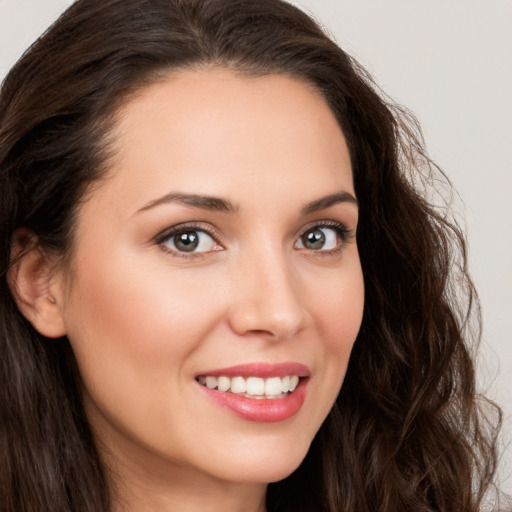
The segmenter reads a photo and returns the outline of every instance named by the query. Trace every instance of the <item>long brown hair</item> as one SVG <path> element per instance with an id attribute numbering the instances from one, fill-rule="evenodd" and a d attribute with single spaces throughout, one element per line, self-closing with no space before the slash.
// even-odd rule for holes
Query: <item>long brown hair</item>
<path id="1" fill-rule="evenodd" d="M 476 512 L 492 480 L 496 463 L 496 437 L 500 411 L 476 394 L 472 351 L 478 338 L 478 310 L 475 292 L 467 273 L 464 236 L 445 208 L 436 206 L 424 189 L 431 182 L 448 182 L 426 155 L 414 121 L 407 114 L 383 100 L 365 71 L 324 34 L 317 24 L 297 8 L 278 0 L 78 0 L 24 55 L 2 83 L 0 99 L 0 508 L 1 512 L 109 511 L 108 475 L 94 441 L 81 401 L 79 372 L 67 339 L 49 340 L 38 334 L 17 309 L 6 279 L 13 235 L 20 228 L 26 228 L 43 249 L 66 255 L 73 249 L 73 227 L 77 209 L 90 184 L 108 172 L 109 136 L 117 110 L 129 95 L 173 69 L 205 65 L 225 66 L 245 74 L 283 73 L 307 82 L 320 91 L 338 119 L 349 146 L 360 213 L 357 237 L 365 282 L 366 299 L 363 322 L 337 402 L 315 438 L 303 464 L 285 480 L 269 485 L 267 500 L 268 512 L 415 511 Z"/>

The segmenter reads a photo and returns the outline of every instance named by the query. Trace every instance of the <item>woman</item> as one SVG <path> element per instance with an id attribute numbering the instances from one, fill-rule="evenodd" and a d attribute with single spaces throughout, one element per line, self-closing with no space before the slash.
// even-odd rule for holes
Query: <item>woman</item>
<path id="1" fill-rule="evenodd" d="M 78 0 L 30 50 L 4 80 L 0 102 L 0 171 L 2 191 L 2 332 L 2 464 L 0 510 L 105 511 L 156 510 L 339 511 L 352 510 L 477 511 L 495 473 L 495 429 L 475 392 L 469 328 L 474 292 L 466 271 L 463 235 L 411 185 L 435 172 L 424 154 L 412 123 L 377 96 L 366 74 L 303 13 L 281 1 Z"/>

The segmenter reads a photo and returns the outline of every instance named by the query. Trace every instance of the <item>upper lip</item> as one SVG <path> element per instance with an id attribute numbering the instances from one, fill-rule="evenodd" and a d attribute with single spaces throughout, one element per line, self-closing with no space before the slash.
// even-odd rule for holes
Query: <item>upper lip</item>
<path id="1" fill-rule="evenodd" d="M 276 363 L 256 362 L 258 363 L 249 363 L 237 365 L 219 369 L 214 369 L 202 372 L 196 376 L 207 376 L 246 377 L 251 377 L 251 376 L 264 378 L 275 377 L 282 377 L 295 375 L 299 377 L 309 377 L 310 371 L 306 365 L 294 362 Z"/>

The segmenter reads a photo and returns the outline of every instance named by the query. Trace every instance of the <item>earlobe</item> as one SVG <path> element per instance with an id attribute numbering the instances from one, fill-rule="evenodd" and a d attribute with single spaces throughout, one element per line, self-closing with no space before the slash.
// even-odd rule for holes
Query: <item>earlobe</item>
<path id="1" fill-rule="evenodd" d="M 24 232 L 19 232 L 15 237 L 12 252 L 12 264 L 8 272 L 8 283 L 14 298 L 21 312 L 39 333 L 50 338 L 58 338 L 66 334 L 61 308 L 62 304 L 62 286 L 55 273 L 54 265 L 34 241 L 34 237 Z"/>

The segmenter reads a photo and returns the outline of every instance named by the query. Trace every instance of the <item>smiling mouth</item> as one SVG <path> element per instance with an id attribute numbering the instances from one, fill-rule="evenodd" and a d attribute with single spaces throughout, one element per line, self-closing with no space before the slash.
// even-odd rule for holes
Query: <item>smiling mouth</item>
<path id="1" fill-rule="evenodd" d="M 217 390 L 221 392 L 234 394 L 253 399 L 281 399 L 286 397 L 294 391 L 299 383 L 300 379 L 297 375 L 292 375 L 281 377 L 271 377 L 267 378 L 255 377 L 246 377 L 237 376 L 233 377 L 200 375 L 196 379 L 198 383 L 212 390 Z"/>

